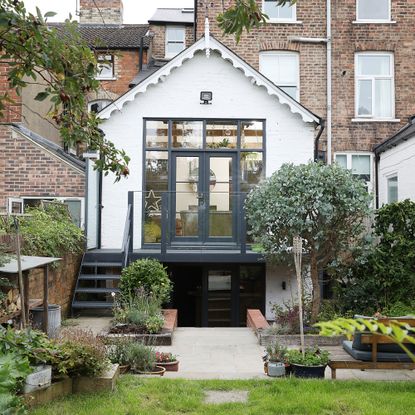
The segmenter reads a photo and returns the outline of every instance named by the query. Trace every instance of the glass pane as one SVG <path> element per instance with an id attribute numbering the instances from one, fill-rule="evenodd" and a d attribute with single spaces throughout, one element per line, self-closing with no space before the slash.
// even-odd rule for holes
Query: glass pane
<path id="1" fill-rule="evenodd" d="M 298 55 L 294 53 L 290 54 L 281 54 L 279 57 L 279 70 L 280 74 L 279 79 L 279 83 L 284 84 L 291 84 L 296 85 L 298 80 Z"/>
<path id="2" fill-rule="evenodd" d="M 233 203 L 232 186 L 232 157 L 210 157 L 210 184 L 209 207 L 209 237 L 232 237 L 233 231 L 233 226 L 232 207 Z"/>
<path id="3" fill-rule="evenodd" d="M 336 160 L 336 163 L 340 166 L 346 169 L 347 169 L 347 156 L 345 155 L 337 155 L 335 156 Z"/>
<path id="4" fill-rule="evenodd" d="M 199 157 L 195 156 L 184 157 L 176 157 L 176 188 L 175 199 L 176 211 L 175 222 L 176 236 L 191 237 L 197 237 L 199 234 L 199 203 L 203 203 L 203 199 L 199 197 Z"/>
<path id="5" fill-rule="evenodd" d="M 66 200 L 65 199 L 64 204 L 68 206 L 68 209 L 74 224 L 79 227 L 81 226 L 81 201 L 77 200 Z"/>
<path id="6" fill-rule="evenodd" d="M 155 147 L 168 148 L 168 121 L 160 121 L 146 121 L 146 146 L 152 148 L 150 147 Z"/>
<path id="7" fill-rule="evenodd" d="M 375 105 L 374 112 L 376 117 L 393 117 L 392 110 L 392 80 L 375 80 Z"/>
<path id="8" fill-rule="evenodd" d="M 97 65 L 98 74 L 98 78 L 112 78 L 113 76 L 113 69 L 112 64 L 108 63 L 102 63 Z"/>
<path id="9" fill-rule="evenodd" d="M 358 80 L 358 115 L 372 115 L 372 80 Z"/>
<path id="10" fill-rule="evenodd" d="M 297 87 L 287 86 L 279 86 L 282 90 L 292 97 L 293 99 L 298 100 L 298 89 Z"/>
<path id="11" fill-rule="evenodd" d="M 225 270 L 208 270 L 208 327 L 229 327 L 231 324 L 231 307 L 232 303 L 231 299 L 232 287 L 232 272 Z"/>
<path id="12" fill-rule="evenodd" d="M 168 151 L 147 151 L 146 154 L 146 190 L 149 191 L 149 190 L 166 191 L 168 190 Z"/>
<path id="13" fill-rule="evenodd" d="M 388 179 L 387 183 L 388 197 L 388 203 L 392 203 L 398 201 L 398 177 L 396 176 Z"/>
<path id="14" fill-rule="evenodd" d="M 260 182 L 263 177 L 263 154 L 256 152 L 241 152 L 240 168 L 241 172 L 241 183 L 240 187 L 242 192 L 248 192 Z"/>
<path id="15" fill-rule="evenodd" d="M 281 19 L 289 19 L 287 20 L 293 19 L 293 14 L 294 8 L 290 5 L 285 5 L 283 6 L 278 6 L 279 11 L 278 9 L 279 17 Z"/>
<path id="16" fill-rule="evenodd" d="M 389 2 L 392 0 L 358 0 L 358 20 L 390 20 L 389 11 Z"/>
<path id="17" fill-rule="evenodd" d="M 179 41 L 184 42 L 185 38 L 185 30 L 182 28 L 175 28 L 167 27 L 166 32 L 167 30 L 167 37 L 168 41 Z"/>
<path id="18" fill-rule="evenodd" d="M 265 0 L 263 12 L 268 15 L 269 19 L 292 19 L 293 17 L 293 9 L 292 7 L 287 5 L 283 6 L 278 6 L 276 1 Z"/>
<path id="19" fill-rule="evenodd" d="M 265 53 L 261 53 L 259 57 L 259 69 L 262 74 L 270 80 L 276 84 L 277 84 L 279 79 L 278 62 L 277 56 Z"/>
<path id="20" fill-rule="evenodd" d="M 172 143 L 173 147 L 190 148 L 203 148 L 203 121 L 178 121 L 172 123 Z"/>
<path id="21" fill-rule="evenodd" d="M 370 156 L 368 155 L 352 155 L 352 173 L 356 176 L 367 182 L 370 181 L 371 175 L 371 169 Z"/>
<path id="22" fill-rule="evenodd" d="M 237 144 L 237 122 L 209 122 L 206 126 L 206 140 L 208 149 L 221 149 L 228 148 L 232 149 L 236 148 Z"/>
<path id="23" fill-rule="evenodd" d="M 358 55 L 358 75 L 367 75 L 376 76 L 380 75 L 385 76 L 390 76 L 391 74 L 390 61 L 391 57 L 387 55 Z"/>
<path id="24" fill-rule="evenodd" d="M 239 310 L 240 322 L 240 326 L 246 327 L 246 318 L 248 309 L 256 309 L 263 310 L 265 287 L 265 270 L 263 266 L 254 265 L 240 266 L 240 279 L 239 283 L 240 287 L 240 306 Z"/>
<path id="25" fill-rule="evenodd" d="M 263 122 L 252 121 L 250 122 L 241 122 L 241 148 L 252 149 L 263 149 Z"/>
<path id="26" fill-rule="evenodd" d="M 185 47 L 183 42 L 169 42 L 167 45 L 167 53 L 168 55 L 173 54 L 177 54 L 184 50 Z"/>

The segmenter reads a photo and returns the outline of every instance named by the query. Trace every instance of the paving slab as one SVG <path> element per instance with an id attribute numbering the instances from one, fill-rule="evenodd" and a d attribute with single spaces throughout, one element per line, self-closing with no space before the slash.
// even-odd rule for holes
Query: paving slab
<path id="1" fill-rule="evenodd" d="M 244 403 L 248 402 L 248 391 L 235 390 L 231 391 L 216 391 L 213 390 L 205 392 L 205 398 L 204 402 L 208 404 L 213 404 L 234 403 Z"/>

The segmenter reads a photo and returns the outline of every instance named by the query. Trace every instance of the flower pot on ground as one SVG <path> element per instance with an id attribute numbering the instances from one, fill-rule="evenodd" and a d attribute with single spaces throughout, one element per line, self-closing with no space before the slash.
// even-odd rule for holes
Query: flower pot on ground
<path id="1" fill-rule="evenodd" d="M 285 376 L 286 372 L 286 364 L 287 348 L 282 346 L 275 342 L 276 343 L 272 343 L 267 347 L 266 352 L 265 360 L 266 360 L 264 369 L 266 374 L 271 377 L 280 377 Z"/>
<path id="2" fill-rule="evenodd" d="M 145 371 L 141 371 L 137 372 L 138 374 L 149 375 L 156 375 L 163 376 L 166 371 L 167 370 L 163 367 L 159 366 L 155 366 L 150 370 Z"/>
<path id="3" fill-rule="evenodd" d="M 179 361 L 177 360 L 177 356 L 169 352 L 164 353 L 162 352 L 156 352 L 156 362 L 157 366 L 163 367 L 168 371 L 173 371 L 177 372 L 179 368 Z"/>
<path id="4" fill-rule="evenodd" d="M 306 349 L 304 354 L 299 350 L 289 350 L 287 354 L 288 361 L 291 365 L 294 376 L 302 378 L 324 378 L 325 369 L 329 361 L 329 353 L 325 351 L 318 348 L 314 348 L 310 349 Z"/>

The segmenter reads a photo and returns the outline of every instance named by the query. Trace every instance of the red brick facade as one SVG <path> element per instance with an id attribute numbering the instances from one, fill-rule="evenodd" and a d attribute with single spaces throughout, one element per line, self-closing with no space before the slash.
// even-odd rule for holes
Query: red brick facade
<path id="1" fill-rule="evenodd" d="M 17 95 L 15 90 L 9 88 L 8 76 L 9 66 L 6 64 L 0 64 L 0 96 L 4 96 L 6 93 L 15 102 L 9 103 L 5 102 L 5 107 L 2 112 L 2 116 L 0 119 L 0 123 L 5 123 L 20 122 L 22 117 L 22 103 L 21 96 Z"/>
<path id="2" fill-rule="evenodd" d="M 85 190 L 85 177 L 84 172 L 59 158 L 30 140 L 8 125 L 0 125 L 0 146 L 2 150 L 0 154 L 0 210 L 6 210 L 8 197 L 34 196 L 41 197 L 51 196 L 68 197 L 83 197 Z"/>
<path id="3" fill-rule="evenodd" d="M 415 22 L 415 1 L 401 2 L 392 0 L 392 23 L 376 24 L 356 24 L 356 0 L 332 0 L 332 92 L 333 96 L 332 135 L 333 151 L 370 151 L 373 145 L 382 141 L 390 136 L 406 123 L 409 116 L 415 114 L 415 102 L 411 97 L 411 87 L 414 62 L 415 37 L 413 33 Z M 211 33 L 258 70 L 259 64 L 259 52 L 269 50 L 298 51 L 300 56 L 300 102 L 319 116 L 326 118 L 326 95 L 327 91 L 326 70 L 326 45 L 291 41 L 290 37 L 326 38 L 326 0 L 297 0 L 297 23 L 269 23 L 265 26 L 243 34 L 238 45 L 232 36 L 223 36 L 216 22 L 216 15 L 222 11 L 222 2 L 210 2 L 209 17 Z M 372 51 L 393 52 L 395 64 L 395 118 L 401 122 L 385 121 L 374 121 L 358 122 L 352 121 L 355 117 L 355 75 L 354 66 L 355 52 Z M 204 34 L 205 9 L 199 7 L 197 19 L 197 39 Z M 226 0 L 225 8 L 232 4 L 232 0 Z M 322 147 L 325 146 L 323 135 Z M 262 0 L 257 0 L 260 5 Z"/>
<path id="4" fill-rule="evenodd" d="M 166 39 L 166 25 L 156 24 L 151 24 L 149 29 L 154 35 L 152 42 L 152 50 L 151 48 L 152 57 L 156 59 L 165 59 L 166 57 L 165 45 Z M 186 48 L 193 44 L 193 26 L 185 26 L 185 46 Z M 175 26 L 184 27 L 182 24 L 178 23 L 179 24 L 171 26 Z"/>

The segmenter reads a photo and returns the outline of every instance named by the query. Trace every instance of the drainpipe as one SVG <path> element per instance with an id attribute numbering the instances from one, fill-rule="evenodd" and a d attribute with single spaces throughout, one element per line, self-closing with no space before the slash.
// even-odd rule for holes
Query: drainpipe
<path id="1" fill-rule="evenodd" d="M 314 161 L 317 162 L 319 161 L 319 141 L 322 134 L 325 128 L 325 120 L 323 119 L 321 119 L 320 129 L 315 139 L 314 146 Z"/>
<path id="2" fill-rule="evenodd" d="M 197 40 L 197 20 L 198 4 L 198 0 L 194 0 L 194 14 L 193 31 L 193 42 L 195 43 Z"/>
<path id="3" fill-rule="evenodd" d="M 326 18 L 327 24 L 327 164 L 331 165 L 332 161 L 332 41 L 331 18 L 331 0 L 327 0 Z"/>
<path id="4" fill-rule="evenodd" d="M 380 155 L 375 153 L 375 208 L 378 209 L 379 209 L 379 170 L 378 172 L 379 167 Z"/>
<path id="5" fill-rule="evenodd" d="M 140 41 L 139 58 L 139 72 L 141 72 L 143 67 L 143 57 L 144 41 L 144 37 L 141 37 Z"/>

